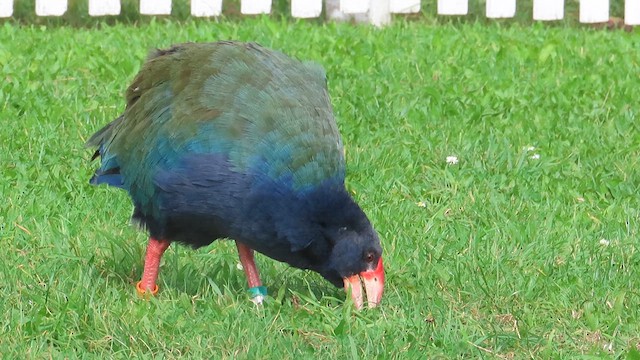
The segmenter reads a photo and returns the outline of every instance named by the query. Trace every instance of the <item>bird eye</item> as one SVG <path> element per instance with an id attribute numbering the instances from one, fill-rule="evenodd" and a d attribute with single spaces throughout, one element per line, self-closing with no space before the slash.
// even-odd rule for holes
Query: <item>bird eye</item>
<path id="1" fill-rule="evenodd" d="M 365 258 L 365 261 L 369 263 L 373 262 L 375 257 L 373 253 L 370 252 L 366 254 L 364 260 Z"/>

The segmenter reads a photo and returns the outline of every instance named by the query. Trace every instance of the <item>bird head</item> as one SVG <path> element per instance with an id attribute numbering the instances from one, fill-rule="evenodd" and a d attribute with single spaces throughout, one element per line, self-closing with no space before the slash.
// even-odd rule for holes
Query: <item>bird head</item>
<path id="1" fill-rule="evenodd" d="M 249 202 L 252 206 L 247 213 L 251 216 L 249 223 L 254 224 L 249 229 L 264 234 L 272 234 L 268 241 L 247 242 L 255 249 L 268 256 L 298 268 L 314 270 L 337 287 L 343 287 L 351 296 L 357 308 L 362 308 L 365 294 L 368 306 L 372 308 L 380 303 L 383 293 L 385 276 L 382 258 L 382 249 L 379 237 L 365 214 L 347 192 L 342 181 L 328 181 L 320 185 L 312 187 L 304 191 L 292 192 L 282 191 L 271 183 L 254 192 L 256 196 Z"/>
<path id="2" fill-rule="evenodd" d="M 361 308 L 364 302 L 363 285 L 366 295 L 368 307 L 373 308 L 381 302 L 384 286 L 385 275 L 379 238 L 367 220 L 363 225 L 351 227 L 350 226 L 324 227 L 325 235 L 333 245 L 325 270 L 319 273 L 336 286 L 344 286 L 345 291 L 350 294 L 357 308 Z"/>
<path id="3" fill-rule="evenodd" d="M 316 266 L 311 266 L 326 279 L 337 287 L 344 287 L 345 291 L 350 294 L 357 308 L 362 308 L 365 294 L 369 308 L 377 306 L 382 298 L 385 277 L 382 256 L 382 249 L 378 235 L 365 214 L 346 191 L 345 186 L 341 184 L 328 190 L 315 192 L 307 208 L 313 209 L 310 223 L 314 223 L 315 235 L 310 237 L 315 239 L 306 250 L 307 254 L 316 259 Z"/>

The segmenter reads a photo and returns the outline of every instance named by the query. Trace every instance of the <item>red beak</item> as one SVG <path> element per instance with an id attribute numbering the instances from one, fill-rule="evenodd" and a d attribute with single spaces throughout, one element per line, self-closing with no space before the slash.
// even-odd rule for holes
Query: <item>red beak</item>
<path id="1" fill-rule="evenodd" d="M 363 305 L 363 297 L 361 281 L 364 285 L 366 293 L 368 305 L 369 309 L 375 307 L 381 302 L 384 286 L 384 282 L 385 276 L 382 258 L 380 258 L 377 265 L 376 269 L 362 272 L 359 274 L 343 278 L 345 291 L 349 292 L 350 289 L 352 298 L 357 308 L 361 309 Z"/>

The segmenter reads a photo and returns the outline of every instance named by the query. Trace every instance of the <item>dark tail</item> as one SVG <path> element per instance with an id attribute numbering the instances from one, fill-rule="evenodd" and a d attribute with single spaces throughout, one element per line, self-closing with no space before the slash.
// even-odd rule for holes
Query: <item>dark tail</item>
<path id="1" fill-rule="evenodd" d="M 108 148 L 113 138 L 113 132 L 119 123 L 123 120 L 123 116 L 120 116 L 94 134 L 85 144 L 88 147 L 96 147 L 97 149 L 92 156 L 91 161 L 92 161 L 99 157 L 101 158 L 101 166 L 96 171 L 89 182 L 93 185 L 105 184 L 120 188 L 124 188 L 124 182 L 120 172 L 120 167 L 115 156 L 108 154 Z"/>
<path id="2" fill-rule="evenodd" d="M 86 147 L 96 147 L 100 148 L 104 145 L 106 141 L 110 141 L 112 139 L 114 127 L 118 125 L 123 119 L 122 115 L 117 118 L 99 130 L 94 134 L 91 137 L 85 144 Z M 99 155 L 98 150 L 91 159 L 94 160 Z"/>

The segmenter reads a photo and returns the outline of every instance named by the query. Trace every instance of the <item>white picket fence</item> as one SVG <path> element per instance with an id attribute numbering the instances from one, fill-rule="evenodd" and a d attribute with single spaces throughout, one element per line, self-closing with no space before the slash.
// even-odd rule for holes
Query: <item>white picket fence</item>
<path id="1" fill-rule="evenodd" d="M 392 13 L 415 13 L 420 11 L 420 0 L 325 0 L 329 2 L 339 2 L 339 11 L 345 14 L 366 14 L 369 22 L 375 25 L 384 25 L 390 21 Z M 579 21 L 583 23 L 596 23 L 609 21 L 610 0 L 580 0 L 579 13 Z M 564 0 L 533 0 L 533 19 L 540 21 L 562 20 L 564 16 Z M 321 15 L 324 0 L 290 0 L 291 15 L 296 18 L 313 18 Z M 507 18 L 514 17 L 516 12 L 516 0 L 486 0 L 486 17 L 491 18 Z M 222 0 L 190 0 L 191 14 L 196 17 L 214 17 L 222 14 Z M 35 0 L 35 7 L 37 16 L 62 16 L 67 10 L 67 0 Z M 121 10 L 120 0 L 89 0 L 89 15 L 94 16 L 118 15 Z M 140 13 L 144 15 L 166 15 L 171 13 L 172 0 L 140 0 Z M 437 0 L 437 14 L 442 15 L 468 15 L 468 0 Z M 241 14 L 270 14 L 273 0 L 241 0 Z M 625 0 L 624 22 L 628 25 L 640 25 L 640 0 Z M 0 0 L 0 17 L 12 17 L 14 0 Z"/>

